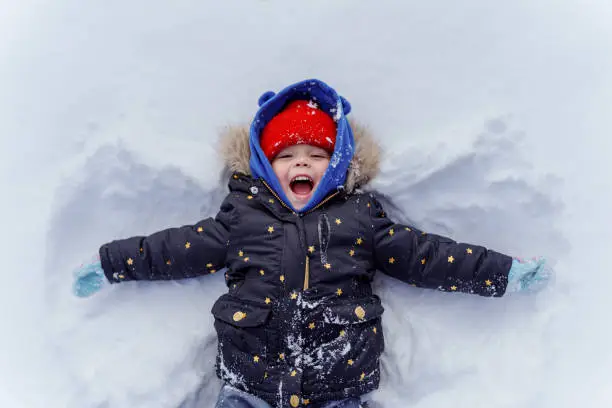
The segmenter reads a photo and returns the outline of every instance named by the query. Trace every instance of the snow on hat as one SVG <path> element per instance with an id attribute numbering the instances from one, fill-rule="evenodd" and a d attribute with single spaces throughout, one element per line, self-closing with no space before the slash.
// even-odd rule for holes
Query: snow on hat
<path id="1" fill-rule="evenodd" d="M 260 141 L 260 145 L 268 160 L 272 161 L 275 156 L 287 147 L 299 144 L 307 144 L 319 147 L 332 154 L 334 150 L 336 138 L 336 124 L 330 116 L 318 108 L 317 104 L 311 101 L 301 100 L 294 100 L 268 122 L 262 131 Z"/>

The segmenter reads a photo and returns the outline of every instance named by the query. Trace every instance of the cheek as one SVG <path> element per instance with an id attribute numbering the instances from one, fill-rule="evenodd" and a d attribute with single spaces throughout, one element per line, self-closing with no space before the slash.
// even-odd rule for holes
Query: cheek
<path id="1" fill-rule="evenodd" d="M 286 167 L 288 166 L 284 166 L 281 164 L 275 164 L 273 163 L 272 167 L 278 179 L 282 182 L 286 180 L 287 176 L 287 171 Z"/>
<path id="2" fill-rule="evenodd" d="M 329 163 L 330 162 L 324 162 L 326 163 L 321 163 L 318 167 L 318 171 L 320 176 L 322 177 L 326 170 L 327 170 Z"/>

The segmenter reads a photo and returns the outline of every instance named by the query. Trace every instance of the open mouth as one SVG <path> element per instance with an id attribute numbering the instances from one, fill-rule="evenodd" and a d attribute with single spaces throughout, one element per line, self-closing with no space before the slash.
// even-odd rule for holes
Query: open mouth
<path id="1" fill-rule="evenodd" d="M 297 195 L 307 195 L 311 193 L 313 189 L 314 185 L 314 181 L 310 176 L 304 175 L 299 175 L 290 180 L 290 187 L 292 192 Z"/>

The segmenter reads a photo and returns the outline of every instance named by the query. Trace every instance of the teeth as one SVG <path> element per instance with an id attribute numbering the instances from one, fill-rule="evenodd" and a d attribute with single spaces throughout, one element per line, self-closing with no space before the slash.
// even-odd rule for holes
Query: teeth
<path id="1" fill-rule="evenodd" d="M 292 182 L 301 181 L 307 181 L 312 182 L 312 179 L 310 177 L 306 176 L 296 176 L 292 181 Z"/>

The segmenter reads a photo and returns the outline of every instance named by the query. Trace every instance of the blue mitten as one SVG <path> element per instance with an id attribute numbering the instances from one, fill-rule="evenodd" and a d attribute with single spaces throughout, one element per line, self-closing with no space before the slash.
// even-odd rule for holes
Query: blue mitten
<path id="1" fill-rule="evenodd" d="M 523 260 L 514 258 L 508 277 L 508 284 L 506 292 L 510 293 L 515 292 L 537 292 L 545 287 L 549 280 L 552 274 L 550 268 L 547 267 L 545 259 Z"/>
<path id="2" fill-rule="evenodd" d="M 88 297 L 99 291 L 104 286 L 109 284 L 105 276 L 99 260 L 83 265 L 75 272 L 75 280 L 73 286 L 73 293 L 79 297 Z"/>

